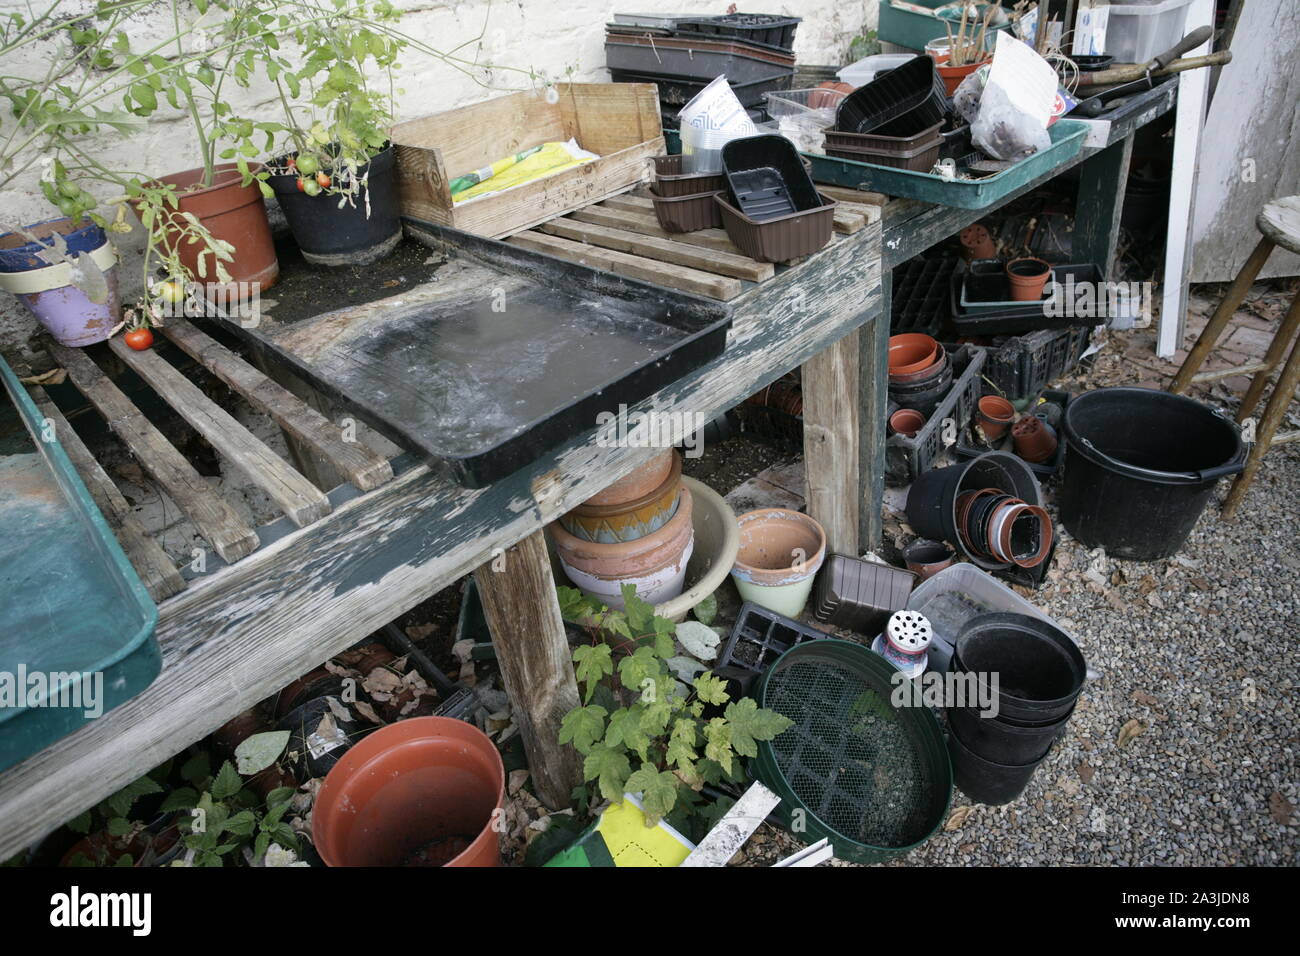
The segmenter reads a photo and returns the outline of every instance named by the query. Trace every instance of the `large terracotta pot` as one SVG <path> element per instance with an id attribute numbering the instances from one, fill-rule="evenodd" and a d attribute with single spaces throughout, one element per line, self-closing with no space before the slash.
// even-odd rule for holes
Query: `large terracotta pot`
<path id="1" fill-rule="evenodd" d="M 256 283 L 261 291 L 271 287 L 279 278 L 279 268 L 262 195 L 256 183 L 241 185 L 242 177 L 235 164 L 220 164 L 215 167 L 213 186 L 194 188 L 203 178 L 203 168 L 198 168 L 158 178 L 155 183 L 175 185 L 179 201 L 179 211 L 192 213 L 214 237 L 231 243 L 235 248 L 232 261 L 224 264 L 233 282 L 225 295 L 245 297 L 243 291 L 235 283 Z M 202 243 L 182 243 L 179 247 L 181 260 L 197 281 L 215 282 L 215 267 L 210 256 L 206 257 L 207 279 L 199 279 L 197 262 Z M 250 169 L 255 173 L 258 168 L 255 164 Z"/>
<path id="2" fill-rule="evenodd" d="M 584 501 L 582 506 L 611 506 L 625 504 L 641 498 L 660 486 L 669 476 L 674 467 L 675 460 L 678 456 L 675 449 L 669 448 L 607 487 L 601 492 Z M 680 463 L 678 459 L 675 465 L 680 473 Z"/>
<path id="3" fill-rule="evenodd" d="M 474 726 L 448 717 L 409 718 L 380 728 L 352 747 L 328 773 L 315 801 L 312 817 L 312 840 L 325 863 L 330 866 L 500 866 L 500 849 L 494 818 L 505 799 L 505 774 L 501 758 L 491 740 Z"/>
<path id="4" fill-rule="evenodd" d="M 797 618 L 805 605 L 815 577 L 825 558 L 826 538 L 823 527 L 809 515 L 786 509 L 770 508 L 749 512 L 738 517 L 740 543 L 732 575 L 742 598 L 792 618 Z"/>

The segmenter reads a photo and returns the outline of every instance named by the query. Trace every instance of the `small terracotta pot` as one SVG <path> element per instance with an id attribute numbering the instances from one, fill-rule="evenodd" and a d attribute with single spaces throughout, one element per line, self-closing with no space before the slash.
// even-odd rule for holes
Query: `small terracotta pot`
<path id="1" fill-rule="evenodd" d="M 1046 462 L 1056 451 L 1059 443 L 1056 434 L 1043 420 L 1034 415 L 1025 415 L 1012 428 L 1013 441 L 1016 454 L 1027 462 L 1036 463 Z"/>
<path id="2" fill-rule="evenodd" d="M 674 461 L 679 458 L 675 449 L 665 449 L 664 451 L 585 501 L 582 506 L 599 506 L 620 505 L 642 498 L 662 484 L 674 467 Z M 680 460 L 675 464 L 680 473 Z"/>
<path id="3" fill-rule="evenodd" d="M 910 409 L 901 409 L 890 416 L 888 422 L 889 427 L 894 433 L 904 435 L 912 439 L 925 424 L 926 416 L 918 411 Z"/>
<path id="4" fill-rule="evenodd" d="M 933 363 L 917 372 L 905 373 L 889 372 L 889 385 L 918 385 L 923 382 L 941 375 L 948 362 L 947 354 L 940 343 L 937 347 Z"/>
<path id="5" fill-rule="evenodd" d="M 993 395 L 987 395 L 980 398 L 977 406 L 976 421 L 990 443 L 1002 437 L 1015 419 L 1015 408 L 1007 399 Z"/>
<path id="6" fill-rule="evenodd" d="M 806 603 L 815 576 L 825 559 L 826 539 L 824 528 L 811 516 L 787 509 L 770 508 L 756 510 L 739 516 L 740 547 L 731 573 L 742 598 L 796 619 Z"/>
<path id="7" fill-rule="evenodd" d="M 889 374 L 905 375 L 921 371 L 934 363 L 937 356 L 938 342 L 930 336 L 920 333 L 905 333 L 889 337 Z"/>
<path id="8" fill-rule="evenodd" d="M 964 258 L 968 261 L 979 259 L 990 259 L 996 257 L 996 245 L 991 235 L 986 227 L 977 223 L 965 228 L 958 234 L 963 250 Z"/>
<path id="9" fill-rule="evenodd" d="M 903 549 L 903 555 L 907 568 L 914 573 L 923 581 L 952 565 L 955 559 L 954 551 L 943 543 L 927 539 L 917 539 Z"/>
<path id="10" fill-rule="evenodd" d="M 961 82 L 983 64 L 989 61 L 987 57 L 983 60 L 961 66 L 949 66 L 946 61 L 936 63 L 936 69 L 944 84 L 947 96 L 953 96 Z"/>
<path id="11" fill-rule="evenodd" d="M 604 543 L 628 542 L 649 535 L 663 527 L 675 514 L 680 498 L 682 461 L 678 454 L 671 457 L 672 467 L 662 483 L 640 498 L 623 504 L 607 505 L 582 504 L 559 519 L 563 528 L 576 537 L 586 541 Z"/>
<path id="12" fill-rule="evenodd" d="M 312 840 L 323 861 L 330 866 L 499 866 L 501 861 L 493 814 L 505 803 L 505 773 L 501 758 L 491 740 L 479 729 L 463 721 L 439 717 L 419 717 L 399 721 L 376 730 L 347 751 L 327 775 L 317 795 L 312 814 Z"/>
<path id="13" fill-rule="evenodd" d="M 256 182 L 241 186 L 242 176 L 235 163 L 226 163 L 215 166 L 213 186 L 194 188 L 201 182 L 204 170 L 199 168 L 161 177 L 151 185 L 170 184 L 176 187 L 179 204 L 178 213 L 191 212 L 215 238 L 227 241 L 235 247 L 232 261 L 224 264 L 233 282 L 225 291 L 232 297 L 240 295 L 242 291 L 236 283 L 256 283 L 262 291 L 274 285 L 279 276 L 279 268 L 263 198 Z M 204 244 L 179 242 L 179 253 L 183 263 L 197 281 L 216 281 L 210 257 L 207 262 L 209 280 L 198 279 L 197 258 Z M 173 243 L 178 241 L 174 232 L 167 240 Z M 249 169 L 255 173 L 260 167 L 253 163 Z"/>
<path id="14" fill-rule="evenodd" d="M 1044 260 L 1034 257 L 1019 257 L 1008 262 L 1005 269 L 1010 286 L 1011 297 L 1015 301 L 1037 301 L 1041 299 L 1044 288 L 1053 271 L 1051 265 Z"/>

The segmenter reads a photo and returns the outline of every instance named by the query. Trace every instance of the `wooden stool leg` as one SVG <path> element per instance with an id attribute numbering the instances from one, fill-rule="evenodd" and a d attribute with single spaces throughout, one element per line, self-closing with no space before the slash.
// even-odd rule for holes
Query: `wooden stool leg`
<path id="1" fill-rule="evenodd" d="M 1274 337 L 1264 359 L 1266 367 L 1262 369 L 1256 374 L 1243 399 L 1236 418 L 1238 424 L 1243 423 L 1253 412 L 1265 389 L 1271 375 L 1285 355 L 1292 338 L 1300 324 L 1300 293 L 1297 293 L 1286 316 Z"/>
<path id="2" fill-rule="evenodd" d="M 1293 348 L 1266 407 L 1262 420 L 1256 430 L 1256 440 L 1251 448 L 1244 471 L 1237 477 L 1223 506 L 1222 515 L 1223 519 L 1231 519 L 1246 493 L 1272 440 L 1288 409 L 1290 402 L 1300 380 L 1300 340 Z"/>
<path id="3" fill-rule="evenodd" d="M 1267 238 L 1261 238 L 1222 300 L 1167 390 L 1177 394 L 1185 389 L 1213 349 L 1223 330 L 1243 300 L 1274 247 L 1273 242 Z"/>

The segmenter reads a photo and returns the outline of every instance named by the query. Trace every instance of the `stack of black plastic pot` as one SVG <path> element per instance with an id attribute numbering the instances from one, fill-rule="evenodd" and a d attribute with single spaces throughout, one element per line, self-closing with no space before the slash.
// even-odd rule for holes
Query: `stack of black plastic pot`
<path id="1" fill-rule="evenodd" d="M 826 154 L 838 158 L 928 173 L 939 156 L 945 140 L 941 130 L 950 108 L 944 85 L 930 56 L 917 56 L 898 67 L 881 74 L 843 99 L 838 106 L 835 128 L 826 134 Z"/>
<path id="2" fill-rule="evenodd" d="M 967 699 L 964 706 L 948 706 L 949 750 L 956 785 L 973 800 L 987 804 L 1006 804 L 1019 797 L 1070 719 L 1086 675 L 1085 659 L 1069 636 L 1041 618 L 997 611 L 972 617 L 958 634 L 949 671 L 969 676 L 966 688 L 978 688 L 978 700 Z"/>

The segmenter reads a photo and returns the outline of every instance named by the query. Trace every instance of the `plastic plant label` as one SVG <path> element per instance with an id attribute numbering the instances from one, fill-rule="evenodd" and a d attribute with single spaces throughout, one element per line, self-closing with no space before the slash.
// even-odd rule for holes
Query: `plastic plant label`
<path id="1" fill-rule="evenodd" d="M 1110 7 L 1106 4 L 1097 3 L 1096 0 L 1081 0 L 1080 6 L 1073 36 L 1071 51 L 1072 55 L 1099 55 L 1104 54 Z"/>

